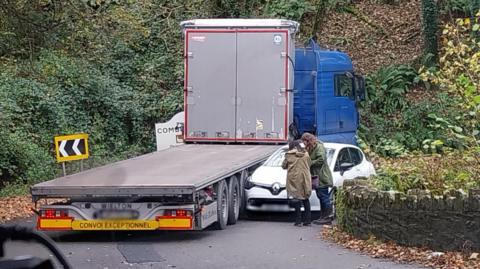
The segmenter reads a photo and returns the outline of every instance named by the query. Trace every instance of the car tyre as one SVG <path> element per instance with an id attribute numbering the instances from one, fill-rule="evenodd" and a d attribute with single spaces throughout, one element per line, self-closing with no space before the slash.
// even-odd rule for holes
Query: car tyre
<path id="1" fill-rule="evenodd" d="M 228 187 L 225 180 L 223 180 L 218 183 L 216 187 L 217 201 L 217 221 L 215 225 L 218 230 L 222 230 L 226 228 L 228 221 L 228 214 L 229 204 L 228 202 L 229 198 L 228 191 Z"/>

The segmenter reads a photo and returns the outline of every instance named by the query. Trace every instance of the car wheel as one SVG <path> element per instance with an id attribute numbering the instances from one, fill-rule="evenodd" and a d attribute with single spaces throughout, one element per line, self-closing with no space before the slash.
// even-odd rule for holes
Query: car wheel
<path id="1" fill-rule="evenodd" d="M 238 219 L 239 215 L 241 200 L 241 196 L 239 184 L 237 178 L 238 177 L 232 176 L 230 179 L 228 186 L 229 194 L 229 198 L 228 219 L 228 224 L 231 225 L 236 223 Z"/>
<path id="2" fill-rule="evenodd" d="M 216 228 L 220 230 L 222 230 L 226 228 L 228 220 L 228 211 L 229 207 L 228 198 L 228 188 L 225 180 L 223 180 L 218 183 L 216 187 L 217 199 L 217 217 Z"/>

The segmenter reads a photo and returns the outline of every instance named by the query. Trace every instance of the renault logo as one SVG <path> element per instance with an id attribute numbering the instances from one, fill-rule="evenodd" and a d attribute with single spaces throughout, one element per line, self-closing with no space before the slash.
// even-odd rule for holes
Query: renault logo
<path id="1" fill-rule="evenodd" d="M 271 188 L 272 190 L 272 194 L 276 195 L 279 194 L 281 188 L 279 183 L 277 182 L 275 183 L 273 183 Z"/>

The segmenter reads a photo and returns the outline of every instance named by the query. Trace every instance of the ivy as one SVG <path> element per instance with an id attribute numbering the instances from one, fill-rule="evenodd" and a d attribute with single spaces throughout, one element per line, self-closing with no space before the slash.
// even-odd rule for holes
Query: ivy
<path id="1" fill-rule="evenodd" d="M 423 31 L 425 42 L 424 53 L 430 61 L 429 65 L 430 64 L 436 64 L 438 60 L 438 18 L 439 16 L 437 0 L 422 0 L 422 7 L 423 27 Z"/>
<path id="2" fill-rule="evenodd" d="M 348 203 L 347 198 L 343 189 L 344 188 L 339 188 L 336 193 L 335 205 L 336 213 L 336 217 L 337 225 L 344 231 L 351 233 L 353 232 L 352 225 L 349 220 L 351 219 L 350 217 L 352 209 L 348 206 Z"/>

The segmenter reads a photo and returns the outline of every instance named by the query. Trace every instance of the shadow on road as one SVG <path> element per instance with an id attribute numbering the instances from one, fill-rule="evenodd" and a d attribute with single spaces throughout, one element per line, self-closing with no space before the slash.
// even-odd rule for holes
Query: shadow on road
<path id="1" fill-rule="evenodd" d="M 202 231 L 78 231 L 56 232 L 48 232 L 47 235 L 57 242 L 139 242 L 161 242 L 184 241 L 198 240 L 212 235 L 217 232 L 213 225 Z M 240 221 L 283 222 L 294 222 L 294 213 L 263 213 L 249 212 L 247 216 L 242 216 Z M 319 212 L 312 212 L 312 219 L 319 218 Z"/>
<path id="2" fill-rule="evenodd" d="M 282 213 L 262 212 L 249 212 L 240 218 L 243 220 L 248 221 L 255 221 L 276 222 L 294 222 L 295 217 L 294 213 Z M 312 212 L 312 220 L 320 217 L 320 212 Z"/>
<path id="3" fill-rule="evenodd" d="M 158 242 L 183 241 L 197 240 L 210 235 L 209 233 L 200 231 L 84 231 L 69 231 L 67 232 L 57 232 L 47 233 L 47 235 L 57 242 L 92 242 L 90 241 L 99 242 Z"/>

